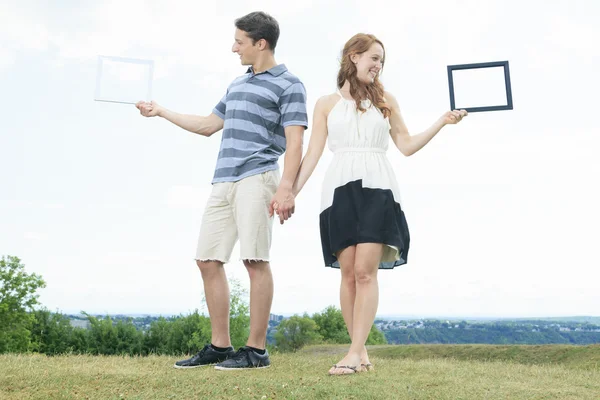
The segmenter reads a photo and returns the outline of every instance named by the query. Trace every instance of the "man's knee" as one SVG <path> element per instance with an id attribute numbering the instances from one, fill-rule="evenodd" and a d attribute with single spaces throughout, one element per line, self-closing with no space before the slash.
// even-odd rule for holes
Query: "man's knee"
<path id="1" fill-rule="evenodd" d="M 214 273 L 219 271 L 220 270 L 218 269 L 223 267 L 223 263 L 221 261 L 213 260 L 196 260 L 196 263 L 200 271 L 203 275 L 206 274 Z"/>
<path id="2" fill-rule="evenodd" d="M 245 259 L 243 262 L 249 274 L 250 279 L 254 278 L 253 277 L 264 273 L 270 271 L 270 265 L 268 261 L 261 260 Z"/>

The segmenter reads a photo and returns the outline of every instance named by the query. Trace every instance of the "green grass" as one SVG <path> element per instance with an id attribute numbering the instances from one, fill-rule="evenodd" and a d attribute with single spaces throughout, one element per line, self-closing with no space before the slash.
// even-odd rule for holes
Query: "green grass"
<path id="1" fill-rule="evenodd" d="M 272 368 L 252 371 L 217 371 L 211 368 L 177 370 L 171 367 L 176 357 L 157 356 L 143 357 L 72 356 L 47 357 L 40 355 L 0 355 L 0 399 L 178 399 L 182 398 L 217 399 L 449 399 L 597 399 L 600 392 L 599 346 L 493 346 L 416 345 L 412 346 L 374 346 L 369 349 L 376 371 L 332 378 L 326 372 L 344 353 L 346 346 L 318 346 L 307 348 L 295 354 L 272 354 Z"/>
<path id="2" fill-rule="evenodd" d="M 600 345 L 579 346 L 561 345 L 408 345 L 406 346 L 389 346 L 375 349 L 370 352 L 373 356 L 384 358 L 421 360 L 432 359 L 454 359 L 460 361 L 497 361 L 510 362 L 531 365 L 561 365 L 576 368 L 600 370 Z"/>

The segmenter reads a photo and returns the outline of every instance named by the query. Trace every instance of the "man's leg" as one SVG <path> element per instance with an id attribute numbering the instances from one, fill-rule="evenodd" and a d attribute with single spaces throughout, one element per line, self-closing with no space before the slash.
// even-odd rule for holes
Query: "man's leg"
<path id="1" fill-rule="evenodd" d="M 233 185 L 229 183 L 214 184 L 203 215 L 198 241 L 196 257 L 196 262 L 200 270 L 203 282 L 205 297 L 211 322 L 212 336 L 212 345 L 219 347 L 227 347 L 231 345 L 229 331 L 229 316 L 230 294 L 227 279 L 224 268 L 224 263 L 228 262 L 237 238 L 237 229 L 234 216 L 234 211 L 229 198 Z"/>
<path id="2" fill-rule="evenodd" d="M 239 182 L 234 192 L 235 217 L 239 233 L 241 257 L 248 271 L 251 285 L 250 296 L 250 333 L 247 345 L 259 349 L 265 348 L 268 323 L 272 302 L 274 286 L 269 262 L 272 237 L 273 218 L 269 216 L 268 209 L 271 198 L 275 193 L 280 180 L 278 171 L 269 171 L 264 173 L 249 177 Z"/>
<path id="3" fill-rule="evenodd" d="M 219 261 L 196 261 L 200 270 L 203 282 L 205 297 L 210 318 L 212 335 L 211 340 L 212 345 L 222 348 L 231 347 L 229 331 L 229 319 L 230 297 L 229 288 L 226 275 L 224 269 L 223 263 Z"/>
<path id="4" fill-rule="evenodd" d="M 269 262 L 272 232 L 273 218 L 269 216 L 269 203 L 277 188 L 279 181 L 279 171 L 271 171 L 260 174 L 254 175 L 237 182 L 233 191 L 231 201 L 234 206 L 234 214 L 239 236 L 241 257 L 248 271 L 251 285 L 250 296 L 250 333 L 246 348 L 242 349 L 236 357 L 218 364 L 216 369 L 261 368 L 267 367 L 271 364 L 266 347 L 266 336 L 273 295 L 273 280 Z"/>
<path id="5" fill-rule="evenodd" d="M 248 271 L 251 285 L 250 292 L 250 334 L 247 343 L 248 346 L 258 349 L 266 349 L 266 338 L 274 288 L 272 275 L 269 262 L 259 261 L 244 260 L 244 264 Z"/>
<path id="6" fill-rule="evenodd" d="M 203 282 L 205 297 L 210 318 L 212 334 L 211 345 L 207 345 L 194 356 L 189 359 L 175 362 L 175 368 L 191 368 L 214 364 L 225 360 L 234 355 L 229 333 L 229 288 L 223 265 L 228 261 L 237 238 L 237 231 L 232 208 L 228 200 L 228 195 L 232 185 L 228 183 L 214 184 L 203 215 L 196 256 L 196 262 L 200 270 Z"/>

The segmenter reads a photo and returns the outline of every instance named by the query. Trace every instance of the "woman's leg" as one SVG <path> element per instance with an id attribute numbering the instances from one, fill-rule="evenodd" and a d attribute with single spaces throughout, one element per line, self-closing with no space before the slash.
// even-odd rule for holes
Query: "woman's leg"
<path id="1" fill-rule="evenodd" d="M 352 342 L 349 352 L 337 365 L 360 368 L 361 361 L 367 363 L 365 344 L 367 339 L 377 311 L 379 294 L 377 278 L 377 273 L 383 250 L 383 245 L 375 243 L 362 243 L 357 245 L 354 251 L 355 300 L 353 305 L 352 318 L 350 318 L 348 310 L 342 311 L 351 336 Z M 352 373 L 351 369 L 334 367 L 328 371 L 332 374 L 339 374 Z M 350 257 L 345 258 L 342 251 L 340 262 L 342 269 L 344 261 L 348 262 Z"/>
<path id="2" fill-rule="evenodd" d="M 340 264 L 341 275 L 340 298 L 341 311 L 350 337 L 352 339 L 354 305 L 356 296 L 356 284 L 354 267 L 356 246 L 350 246 L 341 251 L 337 254 L 337 258 Z M 370 364 L 366 348 L 364 346 L 361 356 L 361 364 Z"/>
<path id="3" fill-rule="evenodd" d="M 357 246 L 355 262 L 356 299 L 354 305 L 353 323 L 352 344 L 349 353 L 361 353 L 361 364 L 370 364 L 365 345 L 377 313 L 379 296 L 379 291 L 377 275 L 379 266 L 383 252 L 383 245 L 378 243 L 362 243 Z"/>
<path id="4" fill-rule="evenodd" d="M 356 246 L 350 246 L 338 253 L 337 258 L 340 264 L 341 275 L 340 298 L 341 311 L 350 336 L 352 338 L 352 324 L 354 309 L 354 305 L 356 293 L 355 275 L 354 266 Z"/>

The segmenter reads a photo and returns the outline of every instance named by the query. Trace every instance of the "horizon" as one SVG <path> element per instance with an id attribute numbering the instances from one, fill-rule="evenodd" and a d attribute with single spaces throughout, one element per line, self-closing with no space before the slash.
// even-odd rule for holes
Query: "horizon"
<path id="1" fill-rule="evenodd" d="M 552 319 L 556 320 L 565 319 L 600 319 L 600 315 L 596 316 L 592 315 L 572 315 L 550 316 L 486 316 L 437 316 L 433 315 L 429 316 L 423 316 L 395 314 L 377 314 L 375 320 L 390 319 L 405 320 L 428 319 L 445 320 L 504 320 L 539 320 Z M 166 314 L 148 313 L 93 313 L 85 311 L 79 312 L 59 312 L 60 314 L 72 316 L 83 315 L 84 312 L 90 315 L 97 316 L 120 316 L 137 318 L 150 317 L 176 317 L 181 315 L 185 316 L 194 312 L 192 311 L 185 313 Z M 280 313 L 271 313 L 271 315 L 280 316 L 287 318 L 296 315 L 302 315 L 304 314 Z M 197 311 L 201 315 L 208 316 L 209 313 Z M 315 313 L 309 313 L 310 316 Z M 55 312 L 50 310 L 48 311 Z"/>

